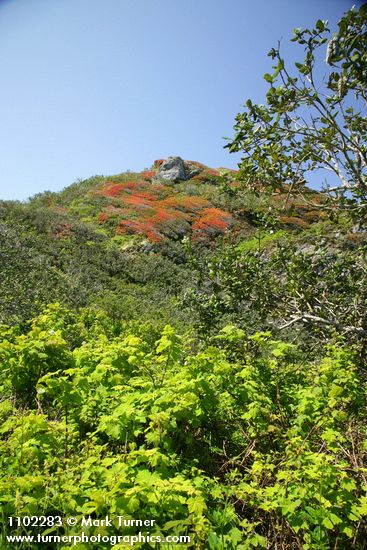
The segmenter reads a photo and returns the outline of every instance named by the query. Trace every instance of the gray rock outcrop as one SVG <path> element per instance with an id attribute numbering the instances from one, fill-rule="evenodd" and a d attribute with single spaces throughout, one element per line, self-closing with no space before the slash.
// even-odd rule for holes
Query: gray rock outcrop
<path id="1" fill-rule="evenodd" d="M 187 179 L 183 160 L 179 157 L 168 157 L 160 166 L 157 174 L 159 178 L 176 182 L 176 181 L 185 180 Z"/>
<path id="2" fill-rule="evenodd" d="M 184 181 L 190 179 L 201 172 L 203 169 L 199 164 L 189 161 L 185 161 L 180 157 L 176 156 L 172 156 L 167 158 L 160 166 L 157 173 L 157 178 L 171 181 L 175 182 L 180 181 Z"/>

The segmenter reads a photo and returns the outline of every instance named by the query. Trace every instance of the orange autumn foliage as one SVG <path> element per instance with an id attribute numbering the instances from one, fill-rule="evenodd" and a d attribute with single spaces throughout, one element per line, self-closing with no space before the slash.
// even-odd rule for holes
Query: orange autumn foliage
<path id="1" fill-rule="evenodd" d="M 224 233 L 229 227 L 232 221 L 230 214 L 224 211 L 217 208 L 206 208 L 202 210 L 200 217 L 194 222 L 192 227 L 193 231 L 197 232 L 198 235 L 202 236 L 206 234 L 213 233 Z"/>
<path id="2" fill-rule="evenodd" d="M 151 178 L 155 175 L 156 171 L 150 170 L 141 173 L 140 178 L 116 183 L 108 180 L 96 193 L 110 199 L 110 204 L 105 206 L 103 211 L 97 217 L 98 223 L 104 223 L 110 220 L 116 227 L 116 234 L 139 234 L 143 235 L 152 242 L 159 242 L 168 237 L 178 239 L 192 230 L 194 237 L 225 233 L 232 221 L 231 214 L 217 208 L 212 208 L 210 201 L 199 196 L 191 195 L 172 194 L 171 187 L 161 182 L 151 182 Z M 203 176 L 204 180 L 219 175 L 218 171 L 204 168 Z M 163 163 L 163 159 L 159 159 L 153 164 L 156 170 Z M 204 166 L 199 163 L 193 163 L 200 167 Z"/>
<path id="3" fill-rule="evenodd" d="M 154 171 L 142 171 L 141 174 L 142 178 L 146 180 L 149 180 L 156 175 L 156 172 Z"/>

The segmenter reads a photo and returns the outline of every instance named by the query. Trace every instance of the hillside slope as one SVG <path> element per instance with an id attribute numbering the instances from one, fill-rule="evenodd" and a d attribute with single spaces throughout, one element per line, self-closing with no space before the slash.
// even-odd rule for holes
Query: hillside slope
<path id="1" fill-rule="evenodd" d="M 183 161 L 178 157 L 171 157 L 165 160 L 156 160 L 151 168 L 140 173 L 124 173 L 108 177 L 98 176 L 74 184 L 60 193 L 48 193 L 36 197 L 32 202 L 44 206 L 58 214 L 69 214 L 86 223 L 97 225 L 108 235 L 139 235 L 154 243 L 162 242 L 166 239 L 179 240 L 186 235 L 195 240 L 208 239 L 225 234 L 230 230 L 237 232 L 245 229 L 250 230 L 246 222 L 253 222 L 257 211 L 262 212 L 271 207 L 277 209 L 283 206 L 287 198 L 285 193 L 275 193 L 270 197 L 259 188 L 256 192 L 241 193 L 236 171 L 227 169 L 213 169 L 195 161 Z M 320 196 L 315 192 L 310 191 L 310 204 L 295 203 L 294 199 L 289 201 L 280 221 L 282 225 L 304 228 L 321 219 L 326 214 L 318 209 L 321 201 Z M 60 228 L 58 236 L 62 237 L 72 230 L 72 224 L 65 219 L 65 226 Z"/>
<path id="2" fill-rule="evenodd" d="M 135 319 L 155 319 L 158 324 L 169 323 L 186 327 L 194 321 L 195 314 L 183 306 L 183 299 L 192 284 L 192 267 L 188 262 L 188 247 L 202 258 L 211 254 L 222 241 L 235 244 L 244 250 L 259 246 L 259 236 L 263 247 L 280 239 L 309 239 L 308 234 L 324 233 L 323 226 L 329 224 L 320 193 L 309 190 L 309 202 L 287 197 L 286 191 L 269 194 L 259 187 L 251 190 L 245 188 L 234 170 L 210 168 L 198 162 L 173 157 L 155 161 L 151 169 L 138 173 L 124 173 L 112 176 L 97 176 L 77 182 L 58 193 L 44 192 L 23 203 L 9 201 L 0 203 L 0 232 L 1 274 L 4 288 L 0 304 L 0 321 L 8 323 L 25 322 L 39 312 L 46 303 L 60 301 L 74 307 L 94 306 L 103 310 L 118 323 Z M 359 236 L 351 234 L 351 241 Z"/>

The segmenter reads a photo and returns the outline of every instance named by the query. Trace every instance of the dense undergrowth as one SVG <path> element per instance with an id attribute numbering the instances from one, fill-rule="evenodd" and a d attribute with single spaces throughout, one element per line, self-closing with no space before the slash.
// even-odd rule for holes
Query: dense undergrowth
<path id="1" fill-rule="evenodd" d="M 1 360 L 1 467 L 4 474 L 0 487 L 3 521 L 9 516 L 62 515 L 102 517 L 110 515 L 156 519 L 153 535 L 182 534 L 191 536 L 191 547 L 218 549 L 270 548 L 337 549 L 365 547 L 367 506 L 366 491 L 366 394 L 363 375 L 357 368 L 354 351 L 341 343 L 326 347 L 317 359 L 307 360 L 297 346 L 272 339 L 269 333 L 256 333 L 250 336 L 230 325 L 217 334 L 217 345 L 194 352 L 190 339 L 179 337 L 173 328 L 167 325 L 152 345 L 150 329 L 141 325 L 139 331 L 111 335 L 107 319 L 88 310 L 76 315 L 55 304 L 34 320 L 28 332 L 21 334 L 17 328 L 2 327 Z M 118 534 L 116 528 L 87 527 L 86 533 Z M 66 528 L 66 533 L 78 533 L 78 528 Z M 134 528 L 126 528 L 122 534 L 134 534 Z M 47 533 L 65 532 L 52 528 Z M 136 547 L 152 547 L 142 543 Z"/>

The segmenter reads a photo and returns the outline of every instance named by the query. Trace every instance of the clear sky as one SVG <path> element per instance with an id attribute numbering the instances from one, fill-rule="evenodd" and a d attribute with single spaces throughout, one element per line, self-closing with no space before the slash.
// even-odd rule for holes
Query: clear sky
<path id="1" fill-rule="evenodd" d="M 283 37 L 283 52 L 286 58 L 293 27 L 312 26 L 317 19 L 328 19 L 333 31 L 341 14 L 359 1 L 337 0 L 11 0 L 0 0 L 0 199 L 22 199 L 45 190 L 57 191 L 79 179 L 98 174 L 110 175 L 127 170 L 139 171 L 151 165 L 154 159 L 177 155 L 213 166 L 236 167 L 239 157 L 227 153 L 223 136 L 232 137 L 234 118 L 247 98 L 263 103 L 267 85 L 261 76 L 271 68 L 271 61 L 266 54 Z"/>

